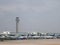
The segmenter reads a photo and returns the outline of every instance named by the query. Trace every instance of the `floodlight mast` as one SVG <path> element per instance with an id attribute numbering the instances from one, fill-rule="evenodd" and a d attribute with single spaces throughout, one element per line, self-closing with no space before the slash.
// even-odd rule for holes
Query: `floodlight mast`
<path id="1" fill-rule="evenodd" d="M 19 17 L 16 17 L 16 33 L 18 33 L 19 27 Z"/>

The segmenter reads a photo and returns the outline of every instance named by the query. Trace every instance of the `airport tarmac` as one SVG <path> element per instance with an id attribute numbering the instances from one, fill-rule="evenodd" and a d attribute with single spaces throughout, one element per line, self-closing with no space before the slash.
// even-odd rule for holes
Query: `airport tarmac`
<path id="1" fill-rule="evenodd" d="M 60 39 L 40 39 L 38 40 L 6 40 L 2 42 L 0 40 L 0 45 L 60 45 Z"/>

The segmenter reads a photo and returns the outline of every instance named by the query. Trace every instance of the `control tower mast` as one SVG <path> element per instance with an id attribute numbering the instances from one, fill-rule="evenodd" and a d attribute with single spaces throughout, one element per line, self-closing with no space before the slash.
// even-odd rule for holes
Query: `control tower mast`
<path id="1" fill-rule="evenodd" d="M 19 17 L 16 17 L 16 33 L 18 33 L 19 27 Z"/>

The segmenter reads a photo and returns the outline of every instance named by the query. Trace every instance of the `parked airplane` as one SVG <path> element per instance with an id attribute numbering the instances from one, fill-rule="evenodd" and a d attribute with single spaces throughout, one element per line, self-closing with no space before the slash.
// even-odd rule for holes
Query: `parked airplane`
<path id="1" fill-rule="evenodd" d="M 6 39 L 5 35 L 1 34 L 0 35 L 0 41 L 4 41 L 5 37 Z"/>
<path id="2" fill-rule="evenodd" d="M 27 39 L 27 35 L 22 35 L 18 36 L 17 40 L 18 39 Z"/>

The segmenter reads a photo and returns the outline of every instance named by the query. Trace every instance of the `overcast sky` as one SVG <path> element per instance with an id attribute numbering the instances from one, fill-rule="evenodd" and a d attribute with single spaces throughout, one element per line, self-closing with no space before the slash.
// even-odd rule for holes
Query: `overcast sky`
<path id="1" fill-rule="evenodd" d="M 60 0 L 0 0 L 0 32 L 4 31 L 8 31 L 15 32 L 16 28 L 15 28 L 16 26 L 15 23 L 16 25 L 15 18 L 18 17 L 20 18 L 19 27 L 19 32 L 60 32 Z"/>

